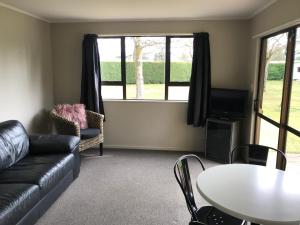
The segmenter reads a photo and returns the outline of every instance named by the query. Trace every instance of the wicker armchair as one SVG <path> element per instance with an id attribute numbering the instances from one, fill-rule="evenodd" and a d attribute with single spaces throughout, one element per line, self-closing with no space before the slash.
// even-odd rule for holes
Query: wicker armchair
<path id="1" fill-rule="evenodd" d="M 87 110 L 86 111 L 88 125 L 88 129 L 80 129 L 79 124 L 69 120 L 61 116 L 56 113 L 55 109 L 53 109 L 50 114 L 53 120 L 56 129 L 59 134 L 77 136 L 81 139 L 79 147 L 79 151 L 83 151 L 92 147 L 99 145 L 99 151 L 100 156 L 103 155 L 103 143 L 104 139 L 103 124 L 104 115 Z"/>

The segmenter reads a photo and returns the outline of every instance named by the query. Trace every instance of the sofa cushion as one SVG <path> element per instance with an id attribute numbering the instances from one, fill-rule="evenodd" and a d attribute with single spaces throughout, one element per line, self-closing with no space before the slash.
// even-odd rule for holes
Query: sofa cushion
<path id="1" fill-rule="evenodd" d="M 40 193 L 38 185 L 26 184 L 0 184 L 0 225 L 10 225 L 15 224 L 30 211 L 33 206 L 40 200 Z"/>
<path id="2" fill-rule="evenodd" d="M 100 134 L 100 129 L 94 128 L 89 128 L 85 129 L 80 129 L 80 134 L 82 140 L 83 138 L 83 140 L 95 137 Z"/>
<path id="3" fill-rule="evenodd" d="M 29 148 L 30 154 L 50 154 L 65 153 L 65 154 L 69 153 L 73 153 L 77 151 L 78 151 L 79 146 L 80 138 L 76 136 L 64 135 L 31 135 L 29 136 L 30 140 L 30 146 Z"/>
<path id="4" fill-rule="evenodd" d="M 69 172 L 73 170 L 74 156 L 73 154 L 64 155 L 66 154 L 54 154 L 52 155 L 30 155 L 19 162 L 13 166 L 4 170 L 0 172 L 0 183 L 21 183 L 36 184 L 40 187 L 42 195 L 46 194 L 53 187 Z"/>
<path id="5" fill-rule="evenodd" d="M 15 120 L 10 120 L 12 121 L 8 121 L 0 123 L 0 170 L 7 168 L 11 166 L 19 161 L 27 155 L 29 151 L 29 139 L 26 131 L 21 123 Z"/>

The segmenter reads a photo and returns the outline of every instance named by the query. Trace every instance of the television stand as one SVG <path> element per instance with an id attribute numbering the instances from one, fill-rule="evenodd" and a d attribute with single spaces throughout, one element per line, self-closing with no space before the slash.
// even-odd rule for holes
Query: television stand
<path id="1" fill-rule="evenodd" d="M 215 161 L 223 163 L 230 163 L 230 154 L 233 149 L 239 144 L 239 131 L 240 123 L 239 121 L 228 118 L 223 119 L 219 118 L 208 118 L 206 122 L 205 135 L 205 154 L 206 158 Z"/>

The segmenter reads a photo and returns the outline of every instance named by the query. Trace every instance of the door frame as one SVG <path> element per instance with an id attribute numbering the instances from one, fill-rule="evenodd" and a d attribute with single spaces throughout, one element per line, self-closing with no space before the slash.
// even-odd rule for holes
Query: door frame
<path id="1" fill-rule="evenodd" d="M 296 37 L 297 29 L 300 29 L 300 24 L 268 35 L 261 38 L 260 43 L 259 72 L 258 70 L 257 88 L 256 97 L 254 102 L 255 120 L 255 126 L 253 138 L 253 142 L 257 144 L 259 143 L 261 119 L 265 120 L 275 126 L 279 129 L 279 134 L 278 139 L 277 148 L 286 153 L 286 148 L 287 132 L 290 132 L 296 136 L 300 137 L 300 131 L 297 130 L 289 126 L 288 123 L 289 110 L 292 87 L 293 70 L 294 62 L 294 57 L 296 42 Z M 267 40 L 272 37 L 283 33 L 288 33 L 287 49 L 286 56 L 285 69 L 283 81 L 283 88 L 281 105 L 280 122 L 275 121 L 269 117 L 263 114 L 262 110 L 263 94 L 263 90 L 265 79 L 265 57 L 267 49 Z M 276 166 L 278 169 L 283 167 L 283 160 L 279 154 L 278 154 Z"/>

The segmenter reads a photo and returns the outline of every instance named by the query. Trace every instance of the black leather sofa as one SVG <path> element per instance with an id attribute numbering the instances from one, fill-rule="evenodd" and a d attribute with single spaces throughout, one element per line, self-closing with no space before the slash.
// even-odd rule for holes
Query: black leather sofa
<path id="1" fill-rule="evenodd" d="M 11 225 L 15 224 L 22 225 L 27 225 L 34 224 L 37 220 L 50 206 L 78 175 L 80 170 L 79 141 L 78 137 L 63 135 L 37 135 L 29 136 L 20 122 L 16 121 L 7 121 L 0 124 L 0 225 Z"/>

